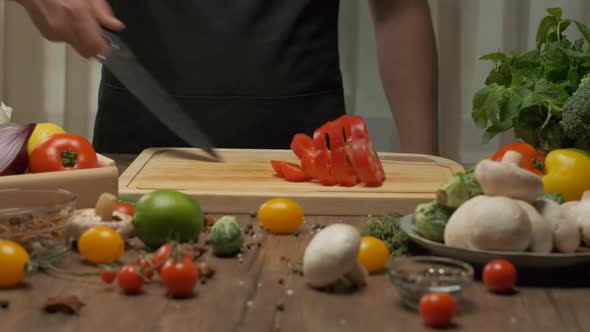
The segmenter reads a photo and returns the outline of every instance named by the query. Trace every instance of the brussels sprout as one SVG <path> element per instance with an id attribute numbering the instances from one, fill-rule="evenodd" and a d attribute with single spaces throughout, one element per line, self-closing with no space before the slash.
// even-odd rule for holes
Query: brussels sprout
<path id="1" fill-rule="evenodd" d="M 464 172 L 458 173 L 454 175 L 445 183 L 441 186 L 437 192 L 437 204 L 450 208 L 457 208 L 466 201 L 476 196 L 483 194 L 482 188 L 475 178 L 474 172 L 474 168 L 470 168 Z"/>
<path id="2" fill-rule="evenodd" d="M 223 216 L 214 223 L 211 229 L 209 241 L 213 248 L 213 253 L 218 256 L 230 256 L 239 252 L 243 244 L 242 229 L 236 218 L 232 216 Z"/>
<path id="3" fill-rule="evenodd" d="M 546 199 L 551 200 L 559 204 L 561 204 L 565 203 L 565 200 L 563 196 L 559 193 L 551 193 L 547 192 L 542 194 L 537 198 L 540 199 Z"/>
<path id="4" fill-rule="evenodd" d="M 454 210 L 440 205 L 435 200 L 430 202 L 419 204 L 416 209 L 414 215 L 414 226 L 417 233 L 427 239 L 438 242 L 444 242 L 444 232 L 446 225 Z"/>

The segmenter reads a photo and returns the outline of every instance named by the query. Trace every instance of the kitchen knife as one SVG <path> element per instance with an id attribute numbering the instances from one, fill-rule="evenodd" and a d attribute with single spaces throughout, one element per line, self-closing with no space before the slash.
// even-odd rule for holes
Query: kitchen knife
<path id="1" fill-rule="evenodd" d="M 221 161 L 219 154 L 215 151 L 214 146 L 198 125 L 182 110 L 180 106 L 157 82 L 138 61 L 133 53 L 125 43 L 113 32 L 103 29 L 102 34 L 112 48 L 110 54 L 97 56 L 98 60 L 107 68 L 126 86 L 129 91 L 139 99 L 154 116 L 192 147 L 201 148 L 216 160 Z"/>

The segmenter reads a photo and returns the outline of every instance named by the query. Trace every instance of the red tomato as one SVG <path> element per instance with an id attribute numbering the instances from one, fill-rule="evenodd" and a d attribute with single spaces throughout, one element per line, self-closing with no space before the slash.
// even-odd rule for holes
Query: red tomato
<path id="1" fill-rule="evenodd" d="M 508 144 L 500 148 L 491 158 L 491 160 L 500 161 L 506 152 L 511 150 L 518 152 L 522 155 L 522 161 L 520 167 L 528 170 L 536 174 L 541 175 L 546 174 L 545 165 L 545 155 L 537 150 L 531 145 L 527 143 L 523 142 L 517 142 Z"/>
<path id="2" fill-rule="evenodd" d="M 421 299 L 419 305 L 419 313 L 428 325 L 435 328 L 443 328 L 448 327 L 456 313 L 458 305 L 453 296 L 448 293 L 441 292 L 426 293 Z"/>
<path id="3" fill-rule="evenodd" d="M 94 168 L 98 166 L 97 155 L 91 143 L 83 137 L 77 135 L 65 133 L 54 134 L 42 143 L 32 152 L 29 162 L 29 168 L 31 173 L 49 172 L 66 170 Z"/>
<path id="4" fill-rule="evenodd" d="M 117 273 L 114 271 L 109 270 L 109 269 L 104 268 L 100 270 L 100 274 L 101 278 L 105 283 L 110 284 L 117 278 Z"/>
<path id="5" fill-rule="evenodd" d="M 135 209 L 133 205 L 128 203 L 117 203 L 114 208 L 115 211 L 118 211 L 126 214 L 132 217 L 134 216 L 134 209 Z"/>
<path id="6" fill-rule="evenodd" d="M 131 263 L 137 266 L 141 266 L 143 274 L 149 279 L 152 279 L 154 272 L 152 271 L 147 272 L 146 270 L 150 269 L 154 265 L 153 260 L 151 260 L 144 258 L 141 257 L 136 259 Z"/>
<path id="7" fill-rule="evenodd" d="M 517 271 L 513 264 L 504 259 L 494 259 L 486 264 L 482 273 L 482 278 L 486 286 L 490 291 L 498 293 L 510 292 L 515 286 L 517 279 Z"/>
<path id="8" fill-rule="evenodd" d="M 182 260 L 168 259 L 161 269 L 160 276 L 163 284 L 167 289 L 170 295 L 174 297 L 187 297 L 193 294 L 193 290 L 199 278 L 199 271 L 190 256 L 186 256 Z"/>
<path id="9" fill-rule="evenodd" d="M 155 255 L 152 259 L 152 261 L 153 265 L 157 265 L 156 270 L 159 274 L 163 265 L 170 256 L 170 255 L 172 251 L 172 245 L 168 243 L 163 245 L 156 251 Z"/>
<path id="10" fill-rule="evenodd" d="M 123 266 L 118 274 L 118 282 L 119 286 L 125 294 L 136 294 L 140 293 L 144 283 L 144 281 L 140 274 L 138 273 L 137 268 L 134 264 L 130 264 Z"/>

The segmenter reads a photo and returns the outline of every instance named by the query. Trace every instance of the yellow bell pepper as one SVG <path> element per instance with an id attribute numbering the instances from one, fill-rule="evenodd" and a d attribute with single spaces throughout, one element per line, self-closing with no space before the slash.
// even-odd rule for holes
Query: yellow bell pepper
<path id="1" fill-rule="evenodd" d="M 557 149 L 548 153 L 545 159 L 545 165 L 547 174 L 542 177 L 545 192 L 560 193 L 566 201 L 580 200 L 584 191 L 590 190 L 590 154 L 584 151 L 576 149 Z"/>

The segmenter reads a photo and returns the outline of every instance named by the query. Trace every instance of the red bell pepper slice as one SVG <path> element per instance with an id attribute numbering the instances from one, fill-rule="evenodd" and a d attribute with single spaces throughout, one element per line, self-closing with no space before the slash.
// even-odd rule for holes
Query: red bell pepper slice
<path id="1" fill-rule="evenodd" d="M 319 182 L 324 185 L 331 186 L 338 184 L 336 178 L 332 173 L 330 155 L 328 148 L 326 136 L 329 132 L 332 122 L 328 122 L 321 127 L 315 130 L 313 137 L 313 140 L 315 152 L 314 156 L 315 162 L 315 166 L 317 173 Z"/>
<path id="2" fill-rule="evenodd" d="M 290 144 L 290 147 L 297 157 L 302 160 L 308 157 L 314 157 L 314 143 L 312 138 L 307 135 L 302 133 L 297 133 L 299 134 L 295 134 Z"/>
<path id="3" fill-rule="evenodd" d="M 359 116 L 351 117 L 351 138 L 350 155 L 353 167 L 360 180 L 370 186 L 378 186 L 382 184 L 385 179 L 385 173 L 377 152 L 369 136 L 367 127 L 363 119 Z"/>
<path id="4" fill-rule="evenodd" d="M 304 182 L 309 180 L 309 178 L 298 165 L 290 163 L 286 163 L 282 165 L 282 171 L 286 180 L 292 182 Z"/>
<path id="5" fill-rule="evenodd" d="M 329 136 L 331 149 L 330 160 L 331 162 L 332 172 L 338 183 L 343 186 L 353 186 L 359 183 L 360 181 L 349 159 L 347 149 L 347 142 L 350 135 L 350 118 L 348 115 L 344 115 L 334 121 L 334 122 L 330 128 Z"/>
<path id="6" fill-rule="evenodd" d="M 271 164 L 273 169 L 277 175 L 277 176 L 282 177 L 284 177 L 283 166 L 283 165 L 288 164 L 290 164 L 298 167 L 298 165 L 296 164 L 284 161 L 275 160 L 271 160 Z"/>

